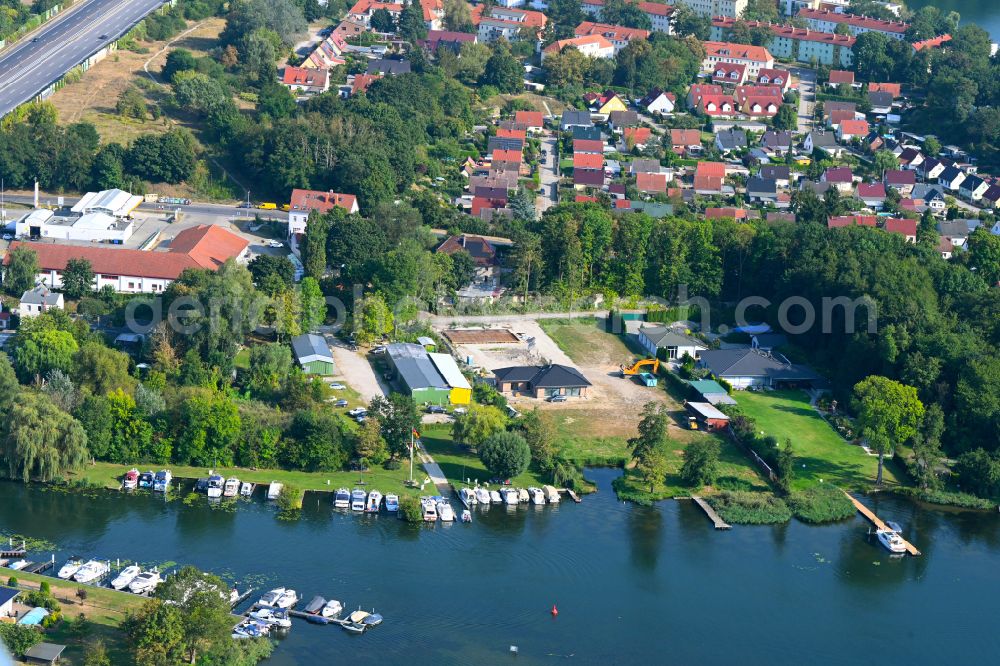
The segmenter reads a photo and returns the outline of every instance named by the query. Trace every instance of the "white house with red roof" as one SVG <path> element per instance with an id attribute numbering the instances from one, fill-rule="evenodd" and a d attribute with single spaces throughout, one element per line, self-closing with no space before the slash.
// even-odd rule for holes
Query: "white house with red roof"
<path id="1" fill-rule="evenodd" d="M 743 64 L 746 68 L 746 76 L 755 80 L 761 69 L 773 69 L 775 60 L 767 48 L 757 46 L 717 41 L 705 41 L 703 45 L 705 56 L 702 63 L 702 71 L 707 74 L 713 74 L 718 64 L 722 63 L 731 64 Z"/>
<path id="2" fill-rule="evenodd" d="M 330 74 L 328 70 L 300 67 L 286 66 L 282 76 L 282 82 L 293 94 L 298 93 L 309 95 L 324 93 L 329 89 Z"/>
<path id="3" fill-rule="evenodd" d="M 486 11 L 485 5 L 479 4 L 472 8 L 472 21 L 477 27 L 477 33 L 479 41 L 488 43 L 503 38 L 510 42 L 519 40 L 523 30 L 533 28 L 539 36 L 547 23 L 547 18 L 543 13 L 536 11 L 501 7 L 495 6 Z"/>
<path id="4" fill-rule="evenodd" d="M 288 229 L 290 237 L 297 233 L 303 233 L 306 229 L 309 213 L 313 211 L 324 213 L 329 211 L 336 207 L 342 208 L 350 214 L 358 213 L 359 209 L 356 196 L 351 194 L 344 194 L 331 191 L 326 192 L 301 189 L 293 189 L 291 193 L 288 216 Z"/>
<path id="5" fill-rule="evenodd" d="M 562 52 L 567 47 L 575 48 L 583 55 L 591 58 L 604 59 L 612 59 L 615 54 L 615 47 L 607 38 L 600 34 L 587 35 L 555 41 L 543 50 L 541 56 L 543 61 L 549 55 Z"/>
<path id="6" fill-rule="evenodd" d="M 742 85 L 747 79 L 746 63 L 730 63 L 720 62 L 715 64 L 712 74 L 712 83 L 721 84 Z"/>
<path id="7" fill-rule="evenodd" d="M 645 41 L 649 38 L 650 32 L 646 30 L 585 21 L 576 27 L 574 32 L 577 37 L 600 34 L 613 44 L 616 54 L 633 40 Z"/>

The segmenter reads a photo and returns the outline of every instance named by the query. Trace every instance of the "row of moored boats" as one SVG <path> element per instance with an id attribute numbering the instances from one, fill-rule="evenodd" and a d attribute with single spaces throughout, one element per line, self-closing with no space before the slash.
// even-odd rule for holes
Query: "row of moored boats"
<path id="1" fill-rule="evenodd" d="M 384 505 L 385 510 L 392 513 L 397 512 L 399 508 L 399 496 L 390 493 L 383 496 L 378 490 L 374 489 L 366 493 L 362 488 L 355 488 L 350 491 L 346 488 L 340 488 L 335 491 L 333 504 L 334 508 L 371 513 L 378 513 Z"/>
<path id="2" fill-rule="evenodd" d="M 522 488 L 505 487 L 492 490 L 482 487 L 469 488 L 465 486 L 459 490 L 459 497 L 468 510 L 477 505 L 504 504 L 508 506 L 529 503 L 536 505 L 553 504 L 560 502 L 560 494 L 555 487 L 547 485 L 542 488 L 530 487 L 526 489 Z"/>
<path id="3" fill-rule="evenodd" d="M 123 481 L 123 488 L 127 490 L 142 489 L 148 489 L 157 492 L 165 492 L 169 491 L 171 485 L 172 477 L 170 470 L 162 470 L 158 472 L 149 471 L 140 473 L 138 469 L 134 468 L 126 472 Z"/>
<path id="4" fill-rule="evenodd" d="M 157 568 L 146 570 L 137 565 L 130 565 L 121 570 L 110 582 L 109 586 L 116 590 L 127 591 L 137 594 L 151 594 L 163 580 Z M 112 570 L 109 562 L 97 560 L 85 561 L 81 558 L 75 556 L 68 559 L 57 572 L 57 577 L 64 580 L 71 580 L 79 583 L 94 584 L 104 579 Z"/>
<path id="5" fill-rule="evenodd" d="M 290 588 L 279 587 L 269 591 L 260 598 L 246 618 L 235 627 L 232 634 L 233 638 L 251 638 L 269 635 L 273 631 L 285 631 L 291 628 L 292 623 L 290 610 L 301 600 L 296 591 Z M 359 634 L 382 623 L 384 618 L 380 614 L 361 610 L 354 611 L 346 618 L 340 617 L 344 609 L 343 604 L 337 600 L 329 599 L 316 595 L 305 605 L 300 615 L 313 624 L 337 624 L 350 633 Z"/>

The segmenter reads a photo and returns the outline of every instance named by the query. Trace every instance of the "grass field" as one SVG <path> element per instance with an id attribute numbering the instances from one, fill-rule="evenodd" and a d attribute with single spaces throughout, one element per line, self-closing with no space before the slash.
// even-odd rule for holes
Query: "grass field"
<path id="1" fill-rule="evenodd" d="M 795 389 L 769 392 L 740 391 L 734 395 L 741 409 L 756 420 L 758 431 L 776 438 L 783 444 L 787 437 L 791 441 L 796 456 L 795 471 L 792 485 L 793 489 L 803 489 L 822 482 L 833 483 L 848 489 L 857 489 L 869 486 L 875 481 L 877 470 L 877 458 L 866 454 L 861 448 L 845 442 L 810 405 L 808 395 Z M 899 484 L 888 464 L 884 473 L 885 482 L 890 485 Z"/>
<path id="2" fill-rule="evenodd" d="M 621 364 L 634 355 L 619 336 L 606 332 L 603 327 L 603 323 L 591 317 L 576 319 L 541 319 L 537 323 L 567 355 L 578 365 L 612 364 Z"/>
<path id="3" fill-rule="evenodd" d="M 631 421 L 623 420 L 596 419 L 594 414 L 583 409 L 577 410 L 560 409 L 540 412 L 541 418 L 551 423 L 555 432 L 555 447 L 564 458 L 581 464 L 602 465 L 621 465 L 631 457 L 627 439 L 635 435 L 635 425 Z"/>
<path id="4" fill-rule="evenodd" d="M 446 478 L 458 487 L 465 483 L 465 479 L 471 479 L 473 483 L 477 480 L 481 483 L 488 482 L 491 476 L 476 455 L 463 449 L 454 443 L 446 426 L 429 426 L 421 434 L 421 439 L 427 451 L 439 465 Z M 530 470 L 511 480 L 516 487 L 542 486 L 545 482 L 534 471 Z"/>

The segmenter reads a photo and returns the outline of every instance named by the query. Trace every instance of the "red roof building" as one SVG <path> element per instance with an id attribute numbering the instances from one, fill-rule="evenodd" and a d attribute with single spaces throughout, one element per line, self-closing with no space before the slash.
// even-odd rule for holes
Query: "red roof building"
<path id="1" fill-rule="evenodd" d="M 601 140 L 581 139 L 575 139 L 573 142 L 573 148 L 574 154 L 579 153 L 586 153 L 603 155 L 605 143 Z"/>
<path id="2" fill-rule="evenodd" d="M 337 207 L 342 208 L 350 214 L 359 213 L 359 207 L 356 195 L 339 193 L 331 191 L 317 191 L 301 189 L 293 189 L 290 197 L 288 217 L 289 236 L 299 233 L 304 233 L 307 225 L 309 213 L 313 211 L 325 213 Z"/>
<path id="3" fill-rule="evenodd" d="M 496 135 L 499 138 L 508 138 L 526 140 L 526 130 L 521 130 L 509 128 L 498 128 Z"/>
<path id="4" fill-rule="evenodd" d="M 892 233 L 897 233 L 905 236 L 908 242 L 916 242 L 917 228 L 917 221 L 913 219 L 902 219 L 890 218 L 885 220 L 885 231 Z"/>
<path id="5" fill-rule="evenodd" d="M 585 21 L 577 26 L 573 34 L 578 37 L 599 34 L 604 36 L 615 48 L 616 53 L 627 45 L 630 41 L 635 40 L 645 41 L 649 38 L 650 32 L 646 30 Z"/>
<path id="6" fill-rule="evenodd" d="M 701 149 L 701 134 L 699 130 L 695 129 L 670 129 L 670 137 L 673 153 L 683 156 L 689 148 Z"/>
<path id="7" fill-rule="evenodd" d="M 544 125 L 544 116 L 542 112 L 536 111 L 517 111 L 515 114 L 515 122 L 525 124 L 528 128 L 535 129 L 542 129 Z"/>
<path id="8" fill-rule="evenodd" d="M 325 92 L 329 89 L 329 70 L 286 66 L 282 76 L 282 83 L 293 92 L 301 92 L 311 94 L 317 94 Z"/>
<path id="9" fill-rule="evenodd" d="M 765 85 L 778 87 L 783 92 L 788 90 L 791 85 L 791 75 L 788 71 L 770 68 L 762 68 L 758 73 L 756 81 L 757 85 Z"/>
<path id="10" fill-rule="evenodd" d="M 872 31 L 879 32 L 896 39 L 902 39 L 909 27 L 907 23 L 896 21 L 887 21 L 864 16 L 821 9 L 814 9 L 807 7 L 802 7 L 797 14 L 798 17 L 807 21 L 810 29 L 834 34 L 837 25 L 846 24 L 854 35 Z"/>
<path id="11" fill-rule="evenodd" d="M 508 163 L 510 164 L 519 165 L 522 161 L 522 153 L 518 150 L 513 150 L 495 149 L 492 154 L 492 163 L 494 167 L 500 164 Z"/>
<path id="12" fill-rule="evenodd" d="M 356 74 L 353 80 L 350 94 L 355 95 L 359 93 L 364 92 L 376 81 L 383 77 L 380 75 Z"/>
<path id="13" fill-rule="evenodd" d="M 647 127 L 628 127 L 624 129 L 624 139 L 626 146 L 637 146 L 641 147 L 646 145 L 651 139 L 651 129 Z"/>
<path id="14" fill-rule="evenodd" d="M 711 219 L 730 218 L 736 220 L 746 219 L 748 215 L 747 210 L 743 208 L 729 207 L 708 207 L 705 212 L 706 219 Z"/>
<path id="15" fill-rule="evenodd" d="M 901 84 L 897 83 L 881 83 L 869 82 L 868 87 L 868 93 L 881 92 L 887 92 L 892 94 L 893 98 L 899 98 L 901 95 Z"/>
<path id="16" fill-rule="evenodd" d="M 714 65 L 712 73 L 712 79 L 713 83 L 724 84 L 740 85 L 745 82 L 747 75 L 747 67 L 745 63 L 733 63 L 719 62 Z"/>
<path id="17" fill-rule="evenodd" d="M 947 42 L 951 41 L 952 37 L 948 34 L 944 34 L 930 39 L 912 43 L 911 45 L 915 51 L 920 51 L 927 48 L 936 48 Z"/>
<path id="18" fill-rule="evenodd" d="M 855 81 L 855 75 L 853 71 L 839 70 L 830 70 L 828 83 L 832 85 L 852 85 Z"/>
<path id="19" fill-rule="evenodd" d="M 716 193 L 721 191 L 725 176 L 725 164 L 716 162 L 699 162 L 697 165 L 694 180 L 694 188 L 697 193 Z"/>
<path id="20" fill-rule="evenodd" d="M 840 123 L 837 132 L 839 140 L 847 140 L 854 137 L 862 137 L 868 134 L 869 128 L 867 121 L 863 120 L 845 120 Z"/>
<path id="21" fill-rule="evenodd" d="M 604 162 L 602 154 L 574 153 L 573 160 L 573 166 L 574 170 L 582 169 L 587 170 L 603 170 Z"/>
<path id="22" fill-rule="evenodd" d="M 877 223 L 877 217 L 873 215 L 869 216 L 861 215 L 846 215 L 844 216 L 832 216 L 828 218 L 828 229 L 839 228 L 855 225 L 871 227 L 875 227 Z"/>
<path id="23" fill-rule="evenodd" d="M 637 190 L 642 193 L 665 193 L 667 188 L 667 174 L 663 173 L 639 173 L 637 176 Z"/>

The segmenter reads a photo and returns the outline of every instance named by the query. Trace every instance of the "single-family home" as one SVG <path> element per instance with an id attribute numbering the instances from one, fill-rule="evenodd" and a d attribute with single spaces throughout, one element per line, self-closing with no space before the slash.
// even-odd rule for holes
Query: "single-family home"
<path id="1" fill-rule="evenodd" d="M 982 195 L 980 201 L 982 205 L 995 208 L 1000 204 L 1000 185 L 995 184 L 991 184 L 988 188 Z"/>
<path id="2" fill-rule="evenodd" d="M 603 168 L 594 169 L 578 168 L 574 168 L 573 175 L 573 184 L 577 189 L 592 188 L 603 188 L 605 181 L 605 174 Z"/>
<path id="3" fill-rule="evenodd" d="M 885 231 L 892 233 L 897 233 L 903 235 L 908 242 L 915 243 L 917 236 L 917 220 L 905 218 L 889 218 L 885 220 Z"/>
<path id="4" fill-rule="evenodd" d="M 832 87 L 836 88 L 842 85 L 849 86 L 853 86 L 855 82 L 855 76 L 853 71 L 843 70 L 831 70 L 829 74 L 828 85 Z"/>
<path id="5" fill-rule="evenodd" d="M 721 192 L 725 177 L 725 164 L 718 162 L 698 162 L 694 178 L 694 189 L 697 194 L 717 194 Z"/>
<path id="6" fill-rule="evenodd" d="M 497 150 L 508 150 L 520 152 L 522 151 L 526 142 L 526 137 L 513 135 L 517 130 L 509 130 L 499 129 L 496 136 L 491 136 L 488 141 L 487 150 L 490 154 Z"/>
<path id="7" fill-rule="evenodd" d="M 488 268 L 496 264 L 496 247 L 487 239 L 481 236 L 463 233 L 449 237 L 437 248 L 436 252 L 448 254 L 454 254 L 458 252 L 465 252 L 469 254 L 477 267 Z"/>
<path id="8" fill-rule="evenodd" d="M 845 109 L 836 109 L 825 114 L 825 120 L 827 125 L 832 129 L 836 130 L 843 121 L 850 120 L 855 120 L 857 115 L 856 112 Z"/>
<path id="9" fill-rule="evenodd" d="M 947 166 L 937 178 L 937 183 L 946 189 L 952 192 L 957 192 L 966 177 L 966 173 L 956 166 Z"/>
<path id="10" fill-rule="evenodd" d="M 901 167 L 905 169 L 919 169 L 925 161 L 925 158 L 919 149 L 912 147 L 905 147 L 899 152 L 898 159 Z M 937 162 L 936 159 L 931 161 Z"/>
<path id="11" fill-rule="evenodd" d="M 937 227 L 938 233 L 942 238 L 946 238 L 950 240 L 954 247 L 964 248 L 970 232 L 969 226 L 967 220 L 958 219 L 952 220 L 943 220 L 938 222 Z"/>
<path id="12" fill-rule="evenodd" d="M 891 93 L 882 91 L 876 92 L 869 91 L 868 95 L 868 99 L 871 109 L 871 113 L 878 114 L 887 114 L 892 110 L 893 97 Z"/>
<path id="13" fill-rule="evenodd" d="M 384 58 L 375 60 L 368 62 L 366 74 L 388 76 L 406 74 L 411 72 L 411 64 L 408 60 L 402 59 L 395 59 Z"/>
<path id="14" fill-rule="evenodd" d="M 304 233 L 310 212 L 325 213 L 337 207 L 344 209 L 350 214 L 359 213 L 359 206 L 355 195 L 329 191 L 325 192 L 301 189 L 293 189 L 290 198 L 288 214 L 288 229 L 289 237 L 297 233 Z"/>
<path id="15" fill-rule="evenodd" d="M 785 130 L 767 130 L 761 138 L 761 147 L 770 154 L 783 154 L 789 152 L 792 146 L 792 132 Z"/>
<path id="16" fill-rule="evenodd" d="M 293 93 L 300 93 L 309 95 L 325 93 L 329 89 L 330 75 L 329 70 L 289 66 L 285 66 L 282 76 L 282 83 Z"/>
<path id="17" fill-rule="evenodd" d="M 854 226 L 876 227 L 878 218 L 874 215 L 844 215 L 842 216 L 832 216 L 828 218 L 828 229 L 840 228 Z"/>
<path id="18" fill-rule="evenodd" d="M 55 292 L 45 285 L 38 285 L 22 294 L 18 314 L 22 319 L 33 318 L 47 311 L 55 309 L 64 309 L 64 298 L 62 293 Z"/>
<path id="19" fill-rule="evenodd" d="M 783 356 L 773 352 L 769 353 L 756 349 L 744 348 L 742 349 L 708 350 L 701 353 L 698 365 L 709 370 L 714 377 L 725 380 L 735 389 L 740 390 L 756 386 L 781 387 L 800 387 L 807 388 L 820 379 L 816 373 L 806 366 L 791 363 Z"/>
<path id="20" fill-rule="evenodd" d="M 946 205 L 943 193 L 939 186 L 925 183 L 919 183 L 914 186 L 910 194 L 911 199 L 931 210 L 934 215 L 943 215 L 946 211 Z"/>
<path id="21" fill-rule="evenodd" d="M 837 188 L 842 193 L 850 193 L 853 188 L 853 174 L 850 167 L 828 167 L 820 177 L 820 181 L 829 183 Z"/>
<path id="22" fill-rule="evenodd" d="M 544 114 L 539 111 L 516 111 L 514 119 L 516 123 L 525 125 L 528 132 L 532 132 L 541 131 L 544 126 Z"/>
<path id="23" fill-rule="evenodd" d="M 560 127 L 561 131 L 567 131 L 574 127 L 579 127 L 588 128 L 593 126 L 593 122 L 589 111 L 584 111 L 569 109 L 564 110 L 561 118 Z"/>
<path id="24" fill-rule="evenodd" d="M 684 405 L 687 412 L 698 423 L 698 427 L 708 432 L 712 432 L 724 430 L 729 426 L 729 417 L 709 402 L 690 402 L 686 401 Z"/>
<path id="25" fill-rule="evenodd" d="M 574 33 L 577 37 L 598 34 L 606 38 L 614 47 L 615 55 L 633 40 L 644 41 L 649 38 L 650 32 L 646 30 L 585 21 L 575 28 Z"/>
<path id="26" fill-rule="evenodd" d="M 322 336 L 314 334 L 304 334 L 292 338 L 291 345 L 297 361 L 305 374 L 309 374 L 329 376 L 334 374 L 336 370 L 335 360 L 327 342 Z"/>
<path id="27" fill-rule="evenodd" d="M 663 116 L 674 112 L 676 105 L 676 97 L 674 93 L 662 91 L 660 88 L 653 88 L 639 103 L 639 107 L 646 109 L 647 113 Z"/>
<path id="28" fill-rule="evenodd" d="M 831 113 L 843 111 L 849 112 L 853 114 L 857 112 L 857 105 L 855 102 L 825 101 L 823 108 L 824 117 L 828 118 Z"/>
<path id="29" fill-rule="evenodd" d="M 726 154 L 738 150 L 747 148 L 747 137 L 745 131 L 738 129 L 730 129 L 717 132 L 715 138 L 715 145 L 721 154 Z"/>
<path id="30" fill-rule="evenodd" d="M 593 126 L 586 127 L 584 126 L 573 126 L 571 129 L 571 138 L 574 140 L 582 139 L 587 140 L 604 140 L 604 136 L 600 128 Z"/>
<path id="31" fill-rule="evenodd" d="M 626 128 L 638 126 L 639 122 L 637 111 L 632 110 L 620 111 L 616 110 L 611 112 L 608 117 L 609 125 L 613 131 L 620 131 Z"/>
<path id="32" fill-rule="evenodd" d="M 808 134 L 803 142 L 803 147 L 806 152 L 810 154 L 818 150 L 834 157 L 840 156 L 844 152 L 845 148 L 837 143 L 836 137 L 833 133 L 822 131 L 813 131 Z"/>
<path id="33" fill-rule="evenodd" d="M 462 44 L 469 43 L 476 43 L 477 39 L 476 34 L 463 32 L 440 30 L 429 30 L 426 38 L 419 41 L 420 45 L 429 52 L 433 54 L 437 53 L 440 48 L 445 48 L 458 55 L 461 49 Z"/>
<path id="34" fill-rule="evenodd" d="M 702 154 L 703 148 L 701 141 L 701 132 L 697 129 L 670 129 L 670 138 L 672 150 L 675 154 L 684 157 L 693 157 Z"/>
<path id="35" fill-rule="evenodd" d="M 766 47 L 715 41 L 706 41 L 702 43 L 705 53 L 702 65 L 702 71 L 707 74 L 714 73 L 718 64 L 743 64 L 746 69 L 746 75 L 755 81 L 761 69 L 774 69 L 774 59 Z"/>
<path id="36" fill-rule="evenodd" d="M 642 325 L 638 332 L 638 343 L 653 356 L 666 360 L 678 360 L 687 355 L 695 359 L 709 347 L 701 341 L 671 327 L 655 325 Z"/>
<path id="37" fill-rule="evenodd" d="M 598 59 L 614 59 L 615 51 L 614 45 L 602 34 L 580 36 L 567 39 L 557 40 L 542 50 L 541 57 L 543 61 L 548 56 L 562 52 L 565 48 L 573 47 L 586 57 Z"/>
<path id="38" fill-rule="evenodd" d="M 494 369 L 497 390 L 503 394 L 522 395 L 539 399 L 548 399 L 554 396 L 580 397 L 586 398 L 592 385 L 575 367 L 557 364 L 543 366 L 518 366 Z"/>
<path id="39" fill-rule="evenodd" d="M 880 182 L 875 183 L 859 183 L 857 187 L 856 194 L 857 198 L 861 200 L 865 206 L 878 210 L 884 206 L 886 198 L 886 192 L 885 185 Z"/>
<path id="40" fill-rule="evenodd" d="M 651 142 L 652 135 L 650 127 L 625 127 L 623 133 L 623 138 L 620 144 L 620 149 L 624 152 L 629 152 L 633 147 L 642 150 Z"/>
<path id="41" fill-rule="evenodd" d="M 950 239 L 942 236 L 938 241 L 937 250 L 940 254 L 942 258 L 946 260 L 951 258 L 953 256 L 954 246 Z"/>
<path id="42" fill-rule="evenodd" d="M 775 181 L 777 186 L 781 188 L 788 188 L 791 184 L 791 168 L 785 165 L 765 165 L 760 168 L 758 175 L 761 178 Z"/>
<path id="43" fill-rule="evenodd" d="M 895 169 L 891 170 L 887 170 L 884 174 L 883 180 L 886 186 L 895 189 L 903 196 L 908 196 L 912 191 L 916 183 L 916 172 L 908 169 Z"/>
<path id="44" fill-rule="evenodd" d="M 766 213 L 765 219 L 769 224 L 786 223 L 790 223 L 794 224 L 796 221 L 796 214 L 789 212 L 784 212 L 772 211 Z"/>
<path id="45" fill-rule="evenodd" d="M 868 85 L 869 100 L 872 93 L 886 93 L 892 96 L 893 99 L 901 97 L 901 84 L 897 83 L 887 83 L 869 82 Z"/>
<path id="46" fill-rule="evenodd" d="M 777 201 L 777 182 L 772 179 L 767 179 L 759 177 L 752 177 L 747 180 L 746 188 L 749 201 L 765 203 Z"/>
<path id="47" fill-rule="evenodd" d="M 602 140 L 575 139 L 572 144 L 574 154 L 581 153 L 595 154 L 600 155 L 604 153 L 604 149 L 606 145 Z"/>
<path id="48" fill-rule="evenodd" d="M 724 219 L 743 220 L 748 219 L 749 215 L 745 208 L 731 207 L 707 207 L 704 214 L 706 219 L 712 220 L 715 219 Z"/>
<path id="49" fill-rule="evenodd" d="M 626 103 L 615 91 L 607 90 L 603 94 L 591 93 L 584 94 L 584 100 L 593 112 L 606 117 L 613 111 L 624 111 L 628 108 Z"/>
<path id="50" fill-rule="evenodd" d="M 959 187 L 959 195 L 963 198 L 970 201 L 975 202 L 980 200 L 985 192 L 989 189 L 990 183 L 975 174 L 969 174 L 961 183 Z"/>
<path id="51" fill-rule="evenodd" d="M 772 86 L 778 87 L 784 93 L 790 88 L 791 82 L 791 76 L 790 72 L 781 69 L 765 68 L 760 68 L 755 82 L 759 85 Z"/>
<path id="52" fill-rule="evenodd" d="M 848 142 L 855 138 L 861 138 L 867 135 L 869 131 L 869 127 L 867 121 L 863 120 L 844 120 L 839 125 L 836 132 L 838 140 L 843 143 Z"/>
<path id="53" fill-rule="evenodd" d="M 0 586 L 0 618 L 7 618 L 13 616 L 13 606 L 15 599 L 19 596 L 20 591 L 10 587 Z"/>
<path id="54" fill-rule="evenodd" d="M 665 193 L 667 188 L 668 178 L 668 174 L 664 173 L 648 173 L 638 173 L 636 177 L 636 187 L 639 192 L 645 194 L 652 194 Z"/>
<path id="55" fill-rule="evenodd" d="M 640 173 L 659 173 L 662 171 L 662 167 L 659 161 L 655 159 L 651 159 L 635 158 L 629 165 L 629 173 L 632 175 L 637 175 Z"/>

